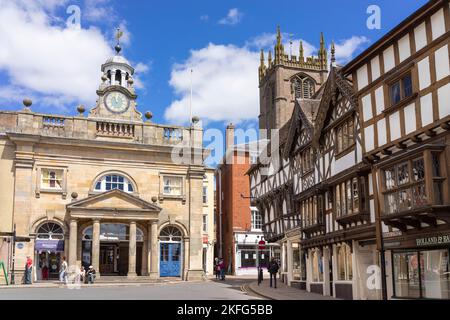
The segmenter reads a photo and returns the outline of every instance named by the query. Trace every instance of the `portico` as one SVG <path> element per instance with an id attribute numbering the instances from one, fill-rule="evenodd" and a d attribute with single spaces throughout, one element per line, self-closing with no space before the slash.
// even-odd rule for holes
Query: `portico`
<path id="1" fill-rule="evenodd" d="M 118 190 L 113 190 L 104 193 L 94 194 L 85 199 L 79 200 L 74 199 L 72 203 L 67 206 L 67 218 L 70 232 L 69 237 L 69 243 L 68 262 L 69 266 L 79 266 L 83 264 L 91 264 L 97 272 L 97 278 L 102 272 L 112 273 L 127 269 L 126 276 L 130 278 L 140 276 L 149 276 L 155 279 L 159 277 L 158 268 L 158 220 L 161 208 L 134 195 Z M 124 249 L 128 250 L 128 255 L 124 254 Z M 127 265 L 123 266 L 123 262 L 127 260 Z M 104 265 L 111 265 L 107 270 Z M 137 261 L 138 255 L 141 260 Z"/>

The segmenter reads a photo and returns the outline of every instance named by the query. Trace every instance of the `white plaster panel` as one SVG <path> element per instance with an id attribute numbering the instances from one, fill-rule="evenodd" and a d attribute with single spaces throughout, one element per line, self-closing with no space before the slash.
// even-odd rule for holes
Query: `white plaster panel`
<path id="1" fill-rule="evenodd" d="M 389 71 L 395 67 L 395 61 L 394 50 L 394 46 L 392 45 L 383 52 L 384 68 L 385 73 Z"/>
<path id="2" fill-rule="evenodd" d="M 415 44 L 416 46 L 416 52 L 418 51 L 427 45 L 426 29 L 426 25 L 425 22 L 424 22 L 414 29 Z"/>
<path id="3" fill-rule="evenodd" d="M 374 201 L 372 198 L 370 201 L 370 222 L 373 223 L 375 222 L 375 210 Z"/>
<path id="4" fill-rule="evenodd" d="M 430 93 L 425 96 L 421 97 L 420 99 L 421 109 L 420 107 L 421 112 L 422 126 L 424 127 L 429 124 L 433 122 L 433 112 L 432 101 L 432 97 L 431 93 Z"/>
<path id="5" fill-rule="evenodd" d="M 420 90 L 422 90 L 430 86 L 431 82 L 430 73 L 429 60 L 428 56 L 422 60 L 418 62 L 419 85 Z"/>
<path id="6" fill-rule="evenodd" d="M 410 42 L 409 34 L 406 34 L 405 36 L 401 38 L 398 42 L 399 54 L 399 61 L 401 62 L 407 59 L 411 55 Z"/>
<path id="7" fill-rule="evenodd" d="M 381 86 L 375 90 L 375 97 L 376 109 L 377 115 L 381 114 L 384 109 L 384 93 L 383 86 Z"/>
<path id="8" fill-rule="evenodd" d="M 394 141 L 400 138 L 401 136 L 400 118 L 399 111 L 396 112 L 390 115 L 389 119 L 390 125 L 391 141 Z"/>
<path id="9" fill-rule="evenodd" d="M 357 76 L 358 90 L 360 90 L 366 86 L 368 85 L 368 69 L 366 64 L 365 63 L 362 67 L 357 70 Z"/>
<path id="10" fill-rule="evenodd" d="M 405 130 L 406 135 L 416 130 L 416 120 L 415 107 L 415 103 L 413 103 L 404 108 Z"/>
<path id="11" fill-rule="evenodd" d="M 446 45 L 438 49 L 435 53 L 436 77 L 437 82 L 450 74 L 449 56 L 448 49 L 448 45 Z"/>
<path id="12" fill-rule="evenodd" d="M 377 122 L 378 140 L 378 145 L 379 147 L 387 143 L 387 137 L 386 124 L 385 117 Z"/>
<path id="13" fill-rule="evenodd" d="M 376 57 L 371 60 L 371 69 L 372 81 L 373 81 L 380 77 L 381 73 L 380 68 L 379 56 L 377 55 Z"/>
<path id="14" fill-rule="evenodd" d="M 355 165 L 355 159 L 354 154 L 352 151 L 344 156 L 338 159 L 336 159 L 335 170 L 335 174 L 339 173 Z"/>
<path id="15" fill-rule="evenodd" d="M 370 93 L 363 97 L 362 97 L 363 115 L 364 122 L 369 120 L 373 117 L 372 108 L 371 98 L 371 94 Z"/>
<path id="16" fill-rule="evenodd" d="M 370 151 L 374 149 L 374 127 L 372 124 L 364 129 L 365 141 L 365 146 L 366 152 Z"/>
<path id="17" fill-rule="evenodd" d="M 442 7 L 441 9 L 431 16 L 432 40 L 433 39 L 434 40 L 445 33 L 445 23 L 443 9 Z"/>
<path id="18" fill-rule="evenodd" d="M 450 114 L 450 83 L 448 83 L 437 90 L 438 97 L 439 115 L 441 119 L 446 116 Z"/>

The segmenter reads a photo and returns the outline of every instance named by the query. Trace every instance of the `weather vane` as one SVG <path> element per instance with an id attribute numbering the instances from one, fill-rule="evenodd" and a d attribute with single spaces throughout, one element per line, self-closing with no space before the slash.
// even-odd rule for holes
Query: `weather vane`
<path id="1" fill-rule="evenodd" d="M 123 30 L 122 32 L 120 28 L 117 28 L 116 38 L 118 42 L 118 44 L 120 44 L 120 40 L 123 36 L 124 35 Z"/>

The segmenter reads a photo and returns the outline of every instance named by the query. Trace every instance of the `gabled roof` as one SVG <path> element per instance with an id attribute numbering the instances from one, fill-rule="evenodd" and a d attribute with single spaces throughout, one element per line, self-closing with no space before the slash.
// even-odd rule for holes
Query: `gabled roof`
<path id="1" fill-rule="evenodd" d="M 291 119 L 290 126 L 285 145 L 283 154 L 285 158 L 288 158 L 290 153 L 292 149 L 295 144 L 295 140 L 298 136 L 302 127 L 310 131 L 312 136 L 313 130 L 313 124 L 317 115 L 318 108 L 320 103 L 320 99 L 297 99 L 295 103 L 293 114 Z"/>
<path id="2" fill-rule="evenodd" d="M 312 140 L 313 145 L 316 146 L 318 145 L 327 117 L 331 103 L 336 94 L 337 89 L 350 103 L 353 109 L 357 110 L 357 100 L 356 100 L 353 88 L 346 78 L 344 78 L 339 68 L 332 66 L 328 79 L 324 86 L 322 98 L 320 102 L 314 127 L 314 134 Z"/>
<path id="3" fill-rule="evenodd" d="M 113 209 L 118 211 L 125 210 L 131 210 L 144 211 L 159 212 L 163 209 L 156 205 L 146 201 L 138 197 L 120 190 L 113 190 L 102 193 L 89 196 L 87 198 L 73 202 L 67 205 L 67 210 L 75 210 L 79 209 L 88 210 Z M 119 200 L 117 201 L 110 201 L 112 200 Z"/>

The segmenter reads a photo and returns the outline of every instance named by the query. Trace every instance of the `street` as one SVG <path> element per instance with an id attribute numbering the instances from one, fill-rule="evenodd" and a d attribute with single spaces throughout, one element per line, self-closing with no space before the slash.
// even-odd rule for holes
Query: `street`
<path id="1" fill-rule="evenodd" d="M 79 289 L 55 288 L 34 288 L 0 289 L 0 300 L 107 300 L 252 300 L 261 298 L 248 295 L 241 290 L 241 286 L 253 280 L 231 279 L 224 282 L 209 281 L 193 283 L 183 282 L 172 284 L 159 284 L 137 285 L 124 286 L 86 287 Z"/>

